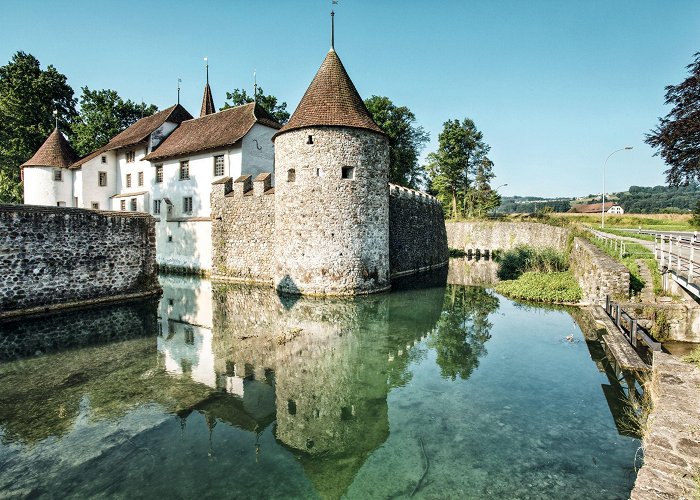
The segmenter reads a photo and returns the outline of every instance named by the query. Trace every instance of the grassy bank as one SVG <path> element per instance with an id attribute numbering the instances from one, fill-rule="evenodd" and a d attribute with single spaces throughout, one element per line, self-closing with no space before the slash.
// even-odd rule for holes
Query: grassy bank
<path id="1" fill-rule="evenodd" d="M 573 274 L 568 271 L 547 273 L 527 272 L 521 275 L 516 279 L 503 281 L 496 286 L 496 292 L 512 298 L 539 302 L 562 303 L 577 303 L 582 297 L 582 292 Z"/>

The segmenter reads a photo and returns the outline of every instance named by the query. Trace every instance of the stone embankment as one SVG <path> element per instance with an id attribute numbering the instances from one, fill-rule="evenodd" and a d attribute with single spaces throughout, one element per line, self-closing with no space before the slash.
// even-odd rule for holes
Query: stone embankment
<path id="1" fill-rule="evenodd" d="M 570 252 L 570 260 L 571 270 L 577 279 L 587 301 L 593 303 L 603 303 L 607 294 L 617 298 L 629 297 L 630 274 L 628 269 L 601 251 L 583 238 L 574 238 L 572 233 L 568 228 L 558 227 L 540 223 L 525 222 L 479 221 L 477 222 L 447 222 L 446 227 L 449 247 L 465 251 L 481 251 L 509 250 L 523 244 L 541 248 L 549 247 L 565 252 Z"/>
<path id="2" fill-rule="evenodd" d="M 0 319 L 10 317 L 131 298 L 142 297 L 160 293 L 155 255 L 155 221 L 150 215 L 139 213 L 106 212 L 81 209 L 19 205 L 0 205 Z"/>
<path id="3" fill-rule="evenodd" d="M 649 417 L 643 439 L 644 457 L 644 465 L 639 472 L 631 496 L 632 500 L 671 499 L 696 499 L 700 494 L 700 369 L 666 353 L 654 352 L 653 367 L 650 392 L 653 409 Z"/>

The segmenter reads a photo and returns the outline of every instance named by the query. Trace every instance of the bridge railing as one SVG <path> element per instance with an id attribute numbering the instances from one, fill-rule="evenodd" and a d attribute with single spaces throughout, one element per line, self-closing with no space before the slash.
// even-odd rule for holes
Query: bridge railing
<path id="1" fill-rule="evenodd" d="M 645 346 L 652 351 L 662 351 L 661 343 L 655 341 L 645 329 L 638 324 L 638 320 L 632 316 L 622 308 L 620 304 L 612 301 L 609 295 L 606 295 L 605 310 L 608 315 L 614 322 L 617 327 L 631 345 L 637 350 L 640 342 Z"/>
<path id="2" fill-rule="evenodd" d="M 670 271 L 674 276 L 675 280 L 680 282 L 685 288 L 691 291 L 696 291 L 700 290 L 700 241 L 696 235 L 688 236 L 673 235 L 658 233 L 653 233 L 655 240 L 654 254 L 659 264 L 659 269 Z"/>
<path id="3" fill-rule="evenodd" d="M 619 250 L 619 257 L 621 258 L 632 255 L 647 255 L 639 253 L 628 252 L 628 244 L 633 242 L 626 241 L 614 235 L 597 230 L 592 228 L 588 228 L 589 232 L 598 240 L 606 246 L 613 250 L 617 253 Z"/>

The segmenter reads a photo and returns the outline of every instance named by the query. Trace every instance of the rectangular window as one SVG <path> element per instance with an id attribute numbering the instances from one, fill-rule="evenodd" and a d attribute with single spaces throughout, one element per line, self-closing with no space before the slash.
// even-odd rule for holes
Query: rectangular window
<path id="1" fill-rule="evenodd" d="M 126 152 L 126 161 L 127 163 L 131 163 L 135 161 L 135 151 L 131 150 L 133 151 L 130 151 Z"/>
<path id="2" fill-rule="evenodd" d="M 133 211 L 137 211 L 137 199 L 135 198 L 131 198 L 130 201 L 130 210 Z"/>
<path id="3" fill-rule="evenodd" d="M 107 185 L 107 173 L 105 172 L 98 172 L 98 185 L 102 187 L 108 186 Z"/>
<path id="4" fill-rule="evenodd" d="M 121 201 L 120 199 L 120 209 L 121 211 L 125 211 L 126 209 L 126 200 L 122 199 Z"/>
<path id="5" fill-rule="evenodd" d="M 153 214 L 160 214 L 161 212 L 161 201 L 163 200 L 154 200 L 153 203 Z"/>
<path id="6" fill-rule="evenodd" d="M 99 210 L 99 203 L 97 202 L 92 202 L 91 204 L 91 208 L 95 210 Z"/>
<path id="7" fill-rule="evenodd" d="M 53 174 L 54 181 L 62 181 L 62 170 L 60 169 L 54 169 Z"/>
<path id="8" fill-rule="evenodd" d="M 126 187 L 129 188 L 131 187 L 131 174 L 126 174 Z"/>
<path id="9" fill-rule="evenodd" d="M 106 156 L 102 156 L 101 158 L 101 162 L 102 164 L 106 164 L 107 162 L 107 158 Z"/>
<path id="10" fill-rule="evenodd" d="M 214 156 L 214 176 L 223 176 L 224 174 L 224 158 L 223 154 L 218 156 Z"/>
<path id="11" fill-rule="evenodd" d="M 57 201 L 57 206 L 60 207 L 65 207 L 67 203 L 60 201 L 58 203 Z"/>
<path id="12" fill-rule="evenodd" d="M 156 182 L 158 183 L 162 183 L 163 181 L 163 165 L 156 165 Z"/>
<path id="13" fill-rule="evenodd" d="M 351 180 L 354 179 L 354 167 L 346 166 L 342 168 L 342 178 Z"/>
<path id="14" fill-rule="evenodd" d="M 78 203 L 79 203 L 78 197 L 74 197 L 74 204 L 73 206 L 77 208 L 78 207 Z"/>
<path id="15" fill-rule="evenodd" d="M 181 161 L 180 164 L 180 180 L 186 180 L 190 178 L 189 167 L 189 161 Z"/>
<path id="16" fill-rule="evenodd" d="M 192 212 L 192 197 L 186 197 L 184 198 L 183 199 L 183 213 L 187 214 L 191 214 Z"/>
<path id="17" fill-rule="evenodd" d="M 138 186 L 143 186 L 144 182 L 144 173 L 142 172 L 138 172 L 138 178 L 137 183 L 138 181 Z"/>

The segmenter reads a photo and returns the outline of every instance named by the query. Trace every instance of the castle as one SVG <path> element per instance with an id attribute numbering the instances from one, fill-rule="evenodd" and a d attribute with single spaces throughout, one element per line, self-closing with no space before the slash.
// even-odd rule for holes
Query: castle
<path id="1" fill-rule="evenodd" d="M 57 128 L 31 159 L 22 165 L 26 204 L 80 207 L 93 209 L 149 212 L 156 218 L 156 253 L 159 267 L 209 273 L 215 278 L 272 283 L 281 292 L 326 295 L 353 295 L 389 290 L 391 278 L 447 264 L 448 254 L 442 207 L 434 197 L 388 183 L 389 141 L 369 113 L 332 45 L 328 54 L 288 123 L 282 126 L 256 102 L 215 112 L 210 86 L 206 84 L 200 117 L 195 119 L 179 104 L 136 122 L 99 149 L 79 160 Z"/>

